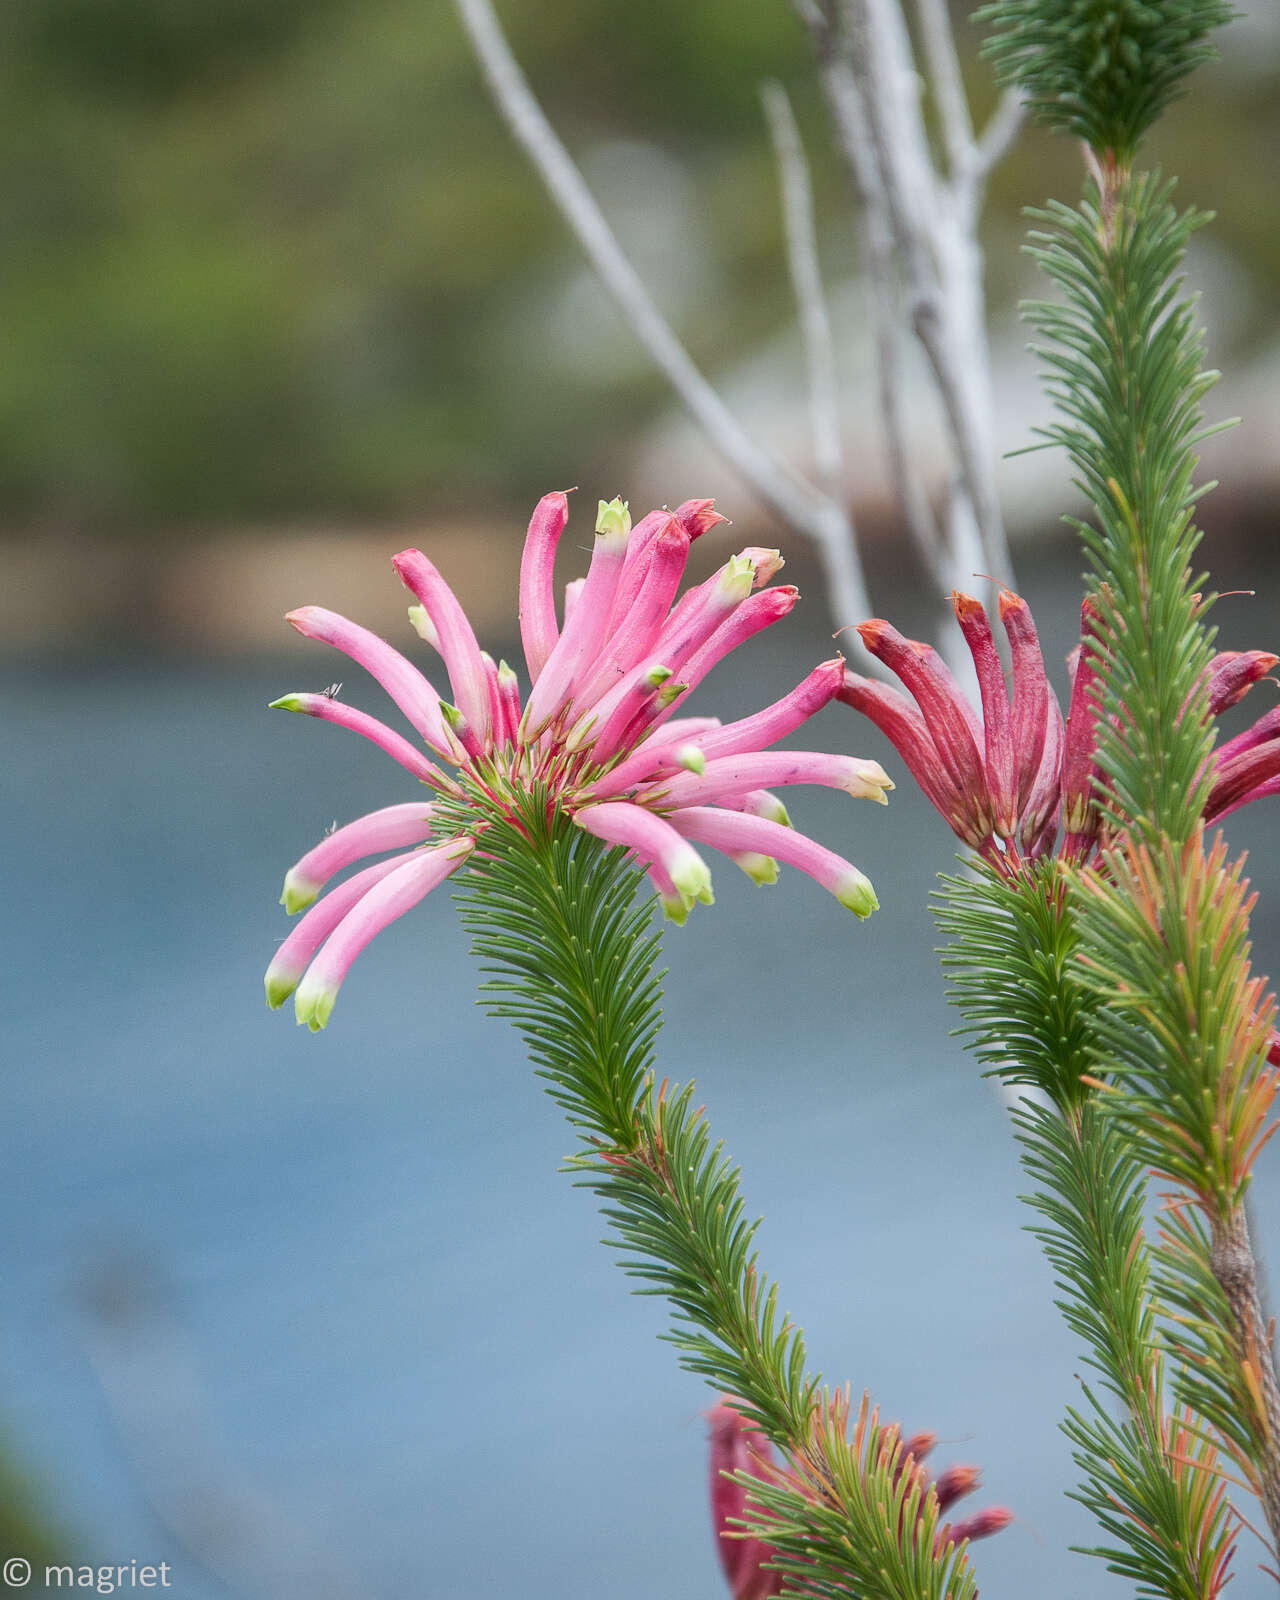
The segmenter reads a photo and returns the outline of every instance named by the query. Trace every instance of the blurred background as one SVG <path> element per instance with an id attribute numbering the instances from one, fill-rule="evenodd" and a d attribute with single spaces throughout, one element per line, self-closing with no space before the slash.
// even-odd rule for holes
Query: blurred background
<path id="1" fill-rule="evenodd" d="M 514 584 L 524 519 L 546 488 L 581 485 L 561 570 L 575 576 L 597 495 L 647 506 L 713 493 L 736 526 L 704 540 L 702 564 L 779 535 L 676 407 L 510 141 L 445 0 L 10 0 L 0 13 L 0 698 L 4 1004 L 0 1262 L 0 1558 L 169 1565 L 182 1597 L 712 1597 L 723 1592 L 707 1518 L 701 1387 L 675 1370 L 655 1302 L 629 1299 L 590 1202 L 555 1170 L 571 1140 L 502 1026 L 476 1013 L 474 969 L 444 894 L 376 942 L 318 1039 L 261 1009 L 260 974 L 282 930 L 278 879 L 330 822 L 407 796 L 398 768 L 307 719 L 268 717 L 267 700 L 353 673 L 280 623 L 292 605 L 326 603 L 412 647 L 388 555 L 420 542 L 453 580 L 490 648 L 514 658 Z M 764 1213 L 763 1254 L 827 1375 L 870 1388 L 887 1416 L 940 1432 L 939 1461 L 974 1460 L 1018 1521 L 975 1554 L 984 1593 L 1052 1600 L 1098 1590 L 1100 1572 L 1064 1548 L 1092 1531 L 1063 1495 L 1072 1469 L 1057 1427 L 1078 1363 L 1015 1197 L 1023 1185 L 999 1100 L 949 1037 L 926 897 L 953 855 L 946 828 L 904 782 L 885 813 L 804 794 L 796 817 L 871 873 L 884 908 L 863 928 L 795 874 L 765 893 L 718 873 L 718 906 L 670 934 L 664 1069 L 698 1077 L 714 1128 L 743 1164 L 749 1206 Z M 929 612 L 885 484 L 858 247 L 803 31 L 782 0 L 546 0 L 502 9 L 518 54 L 627 249 L 693 354 L 756 433 L 807 467 L 802 372 L 760 81 L 786 83 L 808 145 L 839 350 L 850 482 L 877 608 L 921 634 Z M 1280 573 L 1271 529 L 1280 473 L 1280 17 L 1259 3 L 1222 35 L 1222 55 L 1160 127 L 1153 151 L 1189 202 L 1218 212 L 1188 258 L 1222 383 L 1208 409 L 1246 422 L 1206 448 L 1205 560 L 1219 589 L 1257 589 L 1219 607 L 1222 644 L 1280 648 Z M 1038 289 L 1020 208 L 1079 189 L 1074 149 L 1027 131 L 994 177 L 985 225 L 1000 447 L 1020 447 L 1045 413 L 1014 306 Z M 1055 663 L 1072 644 L 1080 561 L 1059 519 L 1074 503 L 1061 461 L 1036 453 L 1001 469 L 1018 573 Z M 716 674 L 701 702 L 726 717 L 755 708 L 831 652 L 832 619 L 806 549 L 785 550 L 806 604 L 751 649 L 759 675 Z M 1280 968 L 1280 810 L 1233 817 L 1232 840 L 1255 849 L 1257 963 Z M 837 707 L 812 737 L 898 765 L 877 734 Z M 955 9 L 976 113 L 996 100 L 973 26 Z M 1271 1162 L 1259 1182 L 1264 1242 L 1280 1250 L 1280 1191 Z M 923 398 L 913 412 L 915 449 L 942 471 L 939 427 Z M 1247 1547 L 1234 1593 L 1264 1592 Z"/>

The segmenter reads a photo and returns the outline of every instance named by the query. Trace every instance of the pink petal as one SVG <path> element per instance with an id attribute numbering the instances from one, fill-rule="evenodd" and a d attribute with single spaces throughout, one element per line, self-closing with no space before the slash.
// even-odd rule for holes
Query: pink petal
<path id="1" fill-rule="evenodd" d="M 325 608 L 309 606 L 290 612 L 285 619 L 302 635 L 333 645 L 366 669 L 384 688 L 427 743 L 452 762 L 462 759 L 462 751 L 446 728 L 440 710 L 441 698 L 432 685 L 406 658 L 374 633 Z"/>
<path id="2" fill-rule="evenodd" d="M 1048 716 L 1040 766 L 1028 797 L 1023 804 L 1019 841 L 1022 851 L 1029 856 L 1038 857 L 1051 848 L 1057 833 L 1060 801 L 1062 757 L 1065 740 L 1065 724 L 1056 695 L 1050 690 L 1047 698 Z"/>
<path id="3" fill-rule="evenodd" d="M 516 739 L 522 713 L 517 674 L 504 660 L 498 664 L 497 677 L 497 689 L 502 718 L 503 740 L 512 744 Z"/>
<path id="4" fill-rule="evenodd" d="M 644 581 L 653 542 L 661 532 L 673 524 L 672 514 L 664 509 L 649 512 L 631 530 L 622 571 L 612 605 L 607 632 L 612 635 L 632 605 Z"/>
<path id="5" fill-rule="evenodd" d="M 488 701 L 492 743 L 497 746 L 508 742 L 499 684 L 498 665 L 488 651 L 480 651 Z"/>
<path id="6" fill-rule="evenodd" d="M 536 682 L 559 638 L 554 599 L 554 571 L 557 545 L 568 519 L 568 501 L 564 492 L 556 491 L 542 497 L 531 518 L 522 555 L 519 590 L 519 620 L 522 642 L 531 681 Z"/>
<path id="7" fill-rule="evenodd" d="M 292 693 L 272 702 L 269 708 L 290 710 L 329 722 L 359 734 L 376 744 L 421 781 L 455 788 L 451 780 L 402 736 L 371 716 L 339 701 L 327 694 Z"/>
<path id="8" fill-rule="evenodd" d="M 421 842 L 430 836 L 433 823 L 433 806 L 424 800 L 383 808 L 361 817 L 329 834 L 293 866 L 286 875 L 281 901 L 292 914 L 312 903 L 325 883 L 339 871 L 364 856 Z"/>
<path id="9" fill-rule="evenodd" d="M 745 553 L 740 553 L 722 566 L 711 578 L 689 590 L 681 598 L 654 644 L 653 653 L 669 663 L 678 672 L 685 659 L 702 646 L 741 605 L 751 592 L 755 581 L 756 566 Z"/>
<path id="10" fill-rule="evenodd" d="M 765 1569 L 763 1564 L 774 1560 L 777 1553 L 772 1545 L 743 1533 L 741 1524 L 747 1514 L 748 1489 L 735 1474 L 746 1474 L 762 1480 L 775 1467 L 774 1456 L 766 1436 L 743 1417 L 729 1397 L 706 1413 L 710 1428 L 710 1498 L 712 1521 L 720 1561 L 734 1600 L 771 1600 L 784 1586 L 783 1574 Z"/>
<path id="11" fill-rule="evenodd" d="M 1247 729 L 1222 745 L 1214 753 L 1215 765 L 1219 767 L 1227 761 L 1280 736 L 1280 706 L 1276 706 L 1259 718 Z"/>
<path id="12" fill-rule="evenodd" d="M 639 806 L 623 802 L 609 802 L 581 808 L 574 814 L 573 821 L 588 832 L 611 844 L 623 846 L 644 860 L 658 862 L 671 879 L 676 889 L 688 899 L 711 903 L 710 874 L 703 860 L 670 823 Z"/>
<path id="13" fill-rule="evenodd" d="M 1017 827 L 1017 785 L 1011 711 L 1006 683 L 988 618 L 978 599 L 953 590 L 952 599 L 956 618 L 974 661 L 982 704 L 986 773 L 995 830 L 1003 838 L 1012 839 Z"/>
<path id="14" fill-rule="evenodd" d="M 596 535 L 589 569 L 581 596 L 530 695 L 525 717 L 529 737 L 535 737 L 564 709 L 579 675 L 593 670 L 604 634 L 625 555 L 627 536 L 610 522 Z"/>
<path id="15" fill-rule="evenodd" d="M 729 520 L 714 510 L 714 499 L 692 499 L 684 502 L 676 509 L 675 515 L 687 532 L 691 541 L 696 539 L 716 525 Z"/>
<path id="16" fill-rule="evenodd" d="M 627 672 L 648 655 L 657 640 L 683 574 L 689 547 L 689 539 L 673 518 L 650 544 L 643 575 L 630 607 L 604 641 L 596 671 L 585 674 L 574 690 L 575 711 L 581 713 L 617 684 Z"/>
<path id="17" fill-rule="evenodd" d="M 792 585 L 780 585 L 749 595 L 698 649 L 692 653 L 679 669 L 678 677 L 686 686 L 686 698 L 721 660 L 755 634 L 774 624 L 789 614 L 799 596 L 798 590 Z M 673 705 L 642 716 L 641 723 L 661 725 L 675 710 Z M 642 726 L 633 726 L 625 742 L 632 743 L 641 736 Z"/>
<path id="18" fill-rule="evenodd" d="M 1280 738 L 1251 748 L 1229 758 L 1215 762 L 1213 784 L 1204 812 L 1206 823 L 1219 820 L 1250 801 L 1276 791 L 1266 786 L 1280 776 Z"/>
<path id="19" fill-rule="evenodd" d="M 929 647 L 907 639 L 882 618 L 859 625 L 857 630 L 870 652 L 888 666 L 902 681 L 915 700 L 947 776 L 967 808 L 977 815 L 990 816 L 987 779 L 975 736 L 977 720 L 951 674 Z"/>
<path id="20" fill-rule="evenodd" d="M 1253 685 L 1280 663 L 1280 657 L 1262 650 L 1252 650 L 1244 652 L 1220 652 L 1213 657 L 1209 669 L 1208 679 L 1210 715 L 1215 715 L 1240 701 Z"/>
<path id="21" fill-rule="evenodd" d="M 869 718 L 887 736 L 928 799 L 962 840 L 979 849 L 990 833 L 980 806 L 973 803 L 972 798 L 963 799 L 941 761 L 935 744 L 920 712 L 900 691 L 846 669 L 838 698 Z"/>
<path id="22" fill-rule="evenodd" d="M 844 790 L 856 798 L 872 798 L 884 804 L 885 790 L 893 787 L 878 763 L 841 754 L 789 751 L 751 751 L 707 761 L 703 773 L 685 772 L 661 779 L 640 793 L 640 802 L 665 808 L 713 804 L 758 789 L 810 783 Z"/>
<path id="23" fill-rule="evenodd" d="M 788 826 L 756 816 L 711 808 L 696 807 L 677 811 L 668 818 L 671 827 L 687 838 L 730 853 L 753 852 L 772 857 L 811 876 L 857 916 L 864 919 L 879 905 L 870 882 L 853 864 Z"/>
<path id="24" fill-rule="evenodd" d="M 1095 600 L 1086 596 L 1081 611 L 1082 647 L 1074 677 L 1066 724 L 1062 771 L 1063 818 L 1065 831 L 1064 848 L 1076 853 L 1089 847 L 1097 835 L 1100 823 L 1095 787 L 1101 775 L 1096 763 L 1097 726 L 1101 711 L 1101 687 L 1096 650 L 1084 647 L 1100 639 L 1101 618 Z"/>
<path id="25" fill-rule="evenodd" d="M 1003 588 L 999 596 L 999 614 L 1010 645 L 1012 672 L 1012 737 L 1017 769 L 1017 810 L 1020 817 L 1028 804 L 1039 772 L 1049 725 L 1049 700 L 1051 696 L 1043 656 L 1030 610 L 1022 598 Z"/>
<path id="26" fill-rule="evenodd" d="M 407 549 L 393 556 L 393 564 L 402 580 L 425 607 L 437 637 L 437 647 L 446 665 L 453 691 L 454 702 L 462 712 L 482 748 L 487 747 L 492 728 L 489 692 L 479 644 L 465 612 L 449 586 L 430 559 L 417 549 Z"/>
<path id="27" fill-rule="evenodd" d="M 279 947 L 265 974 L 267 1000 L 271 1009 L 278 1009 L 295 989 L 314 953 L 342 919 L 373 885 L 413 858 L 413 853 L 393 856 L 364 869 L 332 890 L 312 906 L 292 927 L 290 932 Z"/>
<path id="28" fill-rule="evenodd" d="M 625 736 L 638 718 L 648 713 L 662 690 L 672 679 L 671 669 L 663 662 L 651 660 L 642 663 L 625 675 L 616 687 L 585 711 L 568 736 L 567 745 L 570 750 L 592 747 L 596 761 L 605 762 L 625 744 Z"/>
<path id="29" fill-rule="evenodd" d="M 378 932 L 419 903 L 432 889 L 458 869 L 474 850 L 475 840 L 465 836 L 416 853 L 368 891 L 342 919 L 313 960 L 295 994 L 295 1011 L 298 1022 L 317 1032 L 327 1024 L 340 986 L 356 957 Z"/>

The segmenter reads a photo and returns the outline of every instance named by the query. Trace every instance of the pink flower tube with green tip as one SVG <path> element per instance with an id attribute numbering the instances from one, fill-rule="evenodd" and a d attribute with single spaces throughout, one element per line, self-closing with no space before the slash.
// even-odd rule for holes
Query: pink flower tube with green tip
<path id="1" fill-rule="evenodd" d="M 609 844 L 622 846 L 633 852 L 638 859 L 659 864 L 680 893 L 690 902 L 698 900 L 711 904 L 711 877 L 705 863 L 670 822 L 641 806 L 627 802 L 607 802 L 578 810 L 573 819 L 576 824 Z"/>
<path id="2" fill-rule="evenodd" d="M 474 841 L 464 837 L 415 853 L 366 892 L 344 916 L 313 959 L 295 993 L 295 1010 L 298 1022 L 316 1031 L 326 1026 L 339 989 L 354 959 L 377 933 L 418 904 L 431 891 L 461 866 L 474 848 Z"/>
<path id="3" fill-rule="evenodd" d="M 332 694 L 296 693 L 284 696 L 270 703 L 269 709 L 284 709 L 331 722 L 358 733 L 380 747 L 395 760 L 422 781 L 442 784 L 449 781 L 441 770 L 411 745 L 408 740 L 373 717 L 339 701 Z"/>
<path id="4" fill-rule="evenodd" d="M 341 883 L 310 908 L 294 925 L 278 949 L 264 977 L 268 1006 L 277 1010 L 294 991 L 313 955 L 351 909 L 375 884 L 412 858 L 410 854 L 400 854 L 370 866 Z"/>
<path id="5" fill-rule="evenodd" d="M 364 856 L 421 842 L 430 836 L 432 828 L 433 806 L 426 802 L 411 802 L 380 809 L 335 830 L 298 861 L 286 875 L 280 902 L 292 913 L 309 906 L 325 884 L 337 873 Z"/>
<path id="6" fill-rule="evenodd" d="M 616 685 L 653 647 L 676 594 L 688 556 L 689 539 L 673 518 L 669 527 L 661 530 L 651 545 L 644 577 L 637 589 L 631 605 L 602 653 L 602 660 L 594 674 L 584 680 L 581 693 L 584 699 L 595 701 Z"/>
<path id="7" fill-rule="evenodd" d="M 664 767 L 671 763 L 675 749 L 693 737 L 706 760 L 770 746 L 792 732 L 833 699 L 843 684 L 844 658 L 837 657 L 813 670 L 795 689 L 762 711 L 724 726 L 714 719 L 706 726 L 701 726 L 703 719 L 687 718 L 673 719 L 662 728 L 661 739 L 648 741 L 632 756 L 610 771 L 597 789 L 601 799 L 619 794 L 654 771 L 660 760 Z"/>
<path id="8" fill-rule="evenodd" d="M 693 807 L 673 813 L 669 819 L 671 827 L 686 838 L 727 853 L 757 852 L 807 874 L 859 918 L 867 918 L 879 905 L 869 879 L 850 862 L 789 826 L 760 817 L 705 807 Z"/>
<path id="9" fill-rule="evenodd" d="M 883 804 L 893 784 L 878 762 L 822 753 L 791 751 L 754 751 L 707 761 L 702 772 L 677 773 L 640 792 L 638 799 L 665 807 L 700 806 L 725 800 L 761 788 L 808 784 L 841 789 L 855 798 L 867 798 Z"/>
<path id="10" fill-rule="evenodd" d="M 442 698 L 425 677 L 401 654 L 372 632 L 325 608 L 307 605 L 289 613 L 285 619 L 303 636 L 334 646 L 366 669 L 384 688 L 426 743 L 447 759 L 457 760 L 458 744 L 445 727 L 440 707 Z"/>
<path id="11" fill-rule="evenodd" d="M 626 551 L 631 522 L 623 507 L 601 503 L 589 570 L 577 605 L 567 619 L 560 637 L 530 695 L 525 721 L 535 737 L 564 709 L 577 679 L 595 668 Z"/>
<path id="12" fill-rule="evenodd" d="M 554 564 L 569 510 L 564 494 L 545 495 L 530 521 L 519 581 L 520 626 L 532 687 L 526 699 L 514 669 L 485 652 L 443 574 L 420 551 L 400 551 L 394 565 L 418 601 L 410 610 L 411 627 L 443 658 L 455 703 L 446 702 L 409 660 L 366 629 L 320 607 L 305 607 L 288 618 L 297 631 L 332 644 L 366 667 L 391 695 L 424 745 L 450 765 L 440 767 L 403 734 L 325 694 L 293 694 L 276 703 L 363 735 L 431 791 L 431 799 L 386 806 L 322 838 L 287 874 L 283 899 L 291 912 L 310 906 L 335 876 L 367 856 L 421 847 L 365 868 L 328 890 L 281 946 L 267 973 L 268 998 L 277 1005 L 293 990 L 300 1020 L 317 1029 L 327 1022 L 340 981 L 370 938 L 460 866 L 500 820 L 525 828 L 530 797 L 593 837 L 622 848 L 645 869 L 666 914 L 678 922 L 712 896 L 711 875 L 688 830 L 719 821 L 728 832 L 720 849 L 759 884 L 775 880 L 779 862 L 799 865 L 865 915 L 875 896 L 856 869 L 790 829 L 786 809 L 765 784 L 830 783 L 881 800 L 890 784 L 879 765 L 849 756 L 767 750 L 824 705 L 843 678 L 839 659 L 816 668 L 787 697 L 726 727 L 713 715 L 683 709 L 691 692 L 721 659 L 793 609 L 796 589 L 768 584 L 781 565 L 777 551 L 753 547 L 730 558 L 708 579 L 678 596 L 691 542 L 723 521 L 707 499 L 649 513 L 633 526 L 623 501 L 601 502 L 588 574 L 564 585 L 564 627 L 556 625 Z M 786 836 L 784 847 L 772 848 L 773 830 Z"/>

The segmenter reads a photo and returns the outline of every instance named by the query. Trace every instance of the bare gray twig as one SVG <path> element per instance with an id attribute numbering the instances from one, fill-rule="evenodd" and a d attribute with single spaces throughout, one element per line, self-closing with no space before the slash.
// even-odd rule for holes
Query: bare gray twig
<path id="1" fill-rule="evenodd" d="M 777 158 L 790 274 L 795 294 L 807 368 L 815 462 L 824 490 L 834 501 L 844 498 L 843 459 L 833 341 L 819 263 L 810 175 L 799 131 L 785 89 L 777 81 L 762 84 L 761 95 Z"/>
<path id="2" fill-rule="evenodd" d="M 844 505 L 815 488 L 758 442 L 751 439 L 692 360 L 635 271 L 573 161 L 541 109 L 509 47 L 490 0 L 454 0 L 497 106 L 596 270 L 636 334 L 711 441 L 766 506 L 795 531 L 816 541 L 834 614 L 841 623 L 868 615 L 871 610 L 849 514 Z"/>
<path id="3" fill-rule="evenodd" d="M 937 108 L 950 176 L 954 180 L 970 162 L 973 145 L 973 127 L 965 94 L 953 30 L 945 0 L 916 0 L 921 38 L 933 96 Z"/>
<path id="4" fill-rule="evenodd" d="M 978 138 L 975 146 L 974 179 L 979 188 L 1012 146 L 1025 121 L 1026 107 L 1020 91 L 1011 87 L 1004 93 Z"/>
<path id="5" fill-rule="evenodd" d="M 979 251 L 973 229 L 974 185 L 968 177 L 973 161 L 965 157 L 956 185 L 941 182 L 933 168 L 921 118 L 909 37 L 895 0 L 844 0 L 826 80 L 829 85 L 850 77 L 863 106 L 895 243 L 906 278 L 912 325 L 926 352 L 948 424 L 957 467 L 953 481 L 950 525 L 953 559 L 969 562 L 964 546 L 976 537 L 979 558 L 988 575 L 1007 583 L 1012 574 L 995 481 L 995 453 L 991 430 L 991 393 Z"/>

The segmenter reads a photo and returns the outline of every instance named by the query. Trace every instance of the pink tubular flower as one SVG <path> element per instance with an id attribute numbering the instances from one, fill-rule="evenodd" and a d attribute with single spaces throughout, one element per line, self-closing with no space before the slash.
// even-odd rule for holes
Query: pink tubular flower
<path id="1" fill-rule="evenodd" d="M 779 1463 L 766 1436 L 743 1415 L 735 1398 L 727 1395 L 706 1414 L 710 1430 L 710 1496 L 713 1526 L 721 1564 L 734 1600 L 774 1600 L 784 1592 L 785 1575 L 771 1566 L 778 1556 L 775 1547 L 746 1530 L 743 1525 L 749 1518 L 750 1485 L 742 1481 L 743 1476 L 765 1483 L 783 1483 L 803 1494 L 811 1493 L 797 1473 Z M 934 1480 L 922 1463 L 936 1443 L 933 1433 L 918 1433 L 896 1446 L 900 1451 L 898 1474 L 911 1473 L 923 1491 L 932 1487 L 940 1514 L 977 1488 L 981 1479 L 977 1467 L 962 1464 L 946 1469 Z M 956 1524 L 941 1522 L 936 1538 L 939 1546 L 984 1537 L 1000 1531 L 1012 1521 L 1012 1513 L 1003 1507 L 990 1507 Z M 893 1443 L 899 1438 L 896 1428 L 889 1431 Z"/>
<path id="2" fill-rule="evenodd" d="M 719 849 L 759 884 L 776 880 L 779 862 L 806 872 L 861 918 L 877 906 L 871 884 L 852 864 L 791 829 L 785 809 L 769 790 L 794 783 L 819 783 L 882 802 L 892 784 L 877 763 L 840 755 L 769 750 L 833 698 L 843 683 L 843 660 L 825 662 L 778 702 L 733 724 L 683 713 L 689 693 L 733 648 L 790 612 L 797 594 L 790 586 L 765 587 L 782 565 L 778 551 L 748 547 L 677 599 L 690 544 L 722 519 L 706 499 L 651 513 L 633 527 L 624 502 L 601 503 L 588 574 L 570 583 L 558 618 L 553 578 L 557 547 L 568 518 L 567 497 L 545 495 L 532 515 L 520 570 L 519 620 L 532 689 L 523 701 L 515 671 L 485 652 L 445 578 L 421 551 L 403 550 L 392 562 L 416 603 L 409 608 L 413 630 L 436 651 L 450 682 L 448 699 L 397 650 L 367 630 L 321 607 L 304 607 L 287 618 L 300 633 L 333 645 L 369 671 L 390 695 L 431 756 L 402 733 L 336 699 L 336 692 L 286 695 L 272 704 L 345 727 L 379 746 L 430 791 L 430 796 L 382 808 L 326 835 L 287 874 L 282 901 L 291 913 L 311 907 L 281 946 L 266 975 L 267 1001 L 277 1008 L 293 993 L 298 1020 L 317 1030 L 327 1023 L 340 984 L 363 945 L 465 863 L 487 830 L 533 792 L 586 832 L 621 848 L 645 868 L 668 916 L 682 922 L 695 902 L 712 900 L 710 872 L 696 845 Z M 401 852 L 356 873 L 317 899 L 333 877 L 358 862 L 389 851 Z"/>
<path id="3" fill-rule="evenodd" d="M 1092 652 L 1079 646 L 1071 653 L 1071 695 L 1066 719 L 1049 684 L 1034 624 L 1027 603 L 1009 590 L 1000 591 L 998 612 L 1010 645 L 1012 684 L 1007 687 L 987 616 L 978 601 L 957 591 L 952 596 L 956 617 L 974 660 L 981 700 L 980 718 L 936 653 L 877 618 L 858 627 L 867 649 L 896 673 L 912 696 L 847 670 L 836 697 L 869 717 L 888 737 L 931 802 L 961 839 L 1002 872 L 1015 875 L 1021 861 L 1050 854 L 1063 827 L 1062 857 L 1080 862 L 1090 859 L 1098 847 L 1103 819 L 1097 798 L 1104 777 L 1095 759 L 1101 688 Z M 1203 816 L 1211 823 L 1255 798 L 1280 792 L 1280 711 L 1279 707 L 1213 753 L 1213 783 Z M 1207 669 L 1208 706 L 1211 716 L 1236 703 L 1280 662 L 1274 653 L 1255 651 L 1217 653 Z M 1082 642 L 1096 640 L 1100 624 L 1096 602 L 1085 599 L 1081 617 Z"/>

